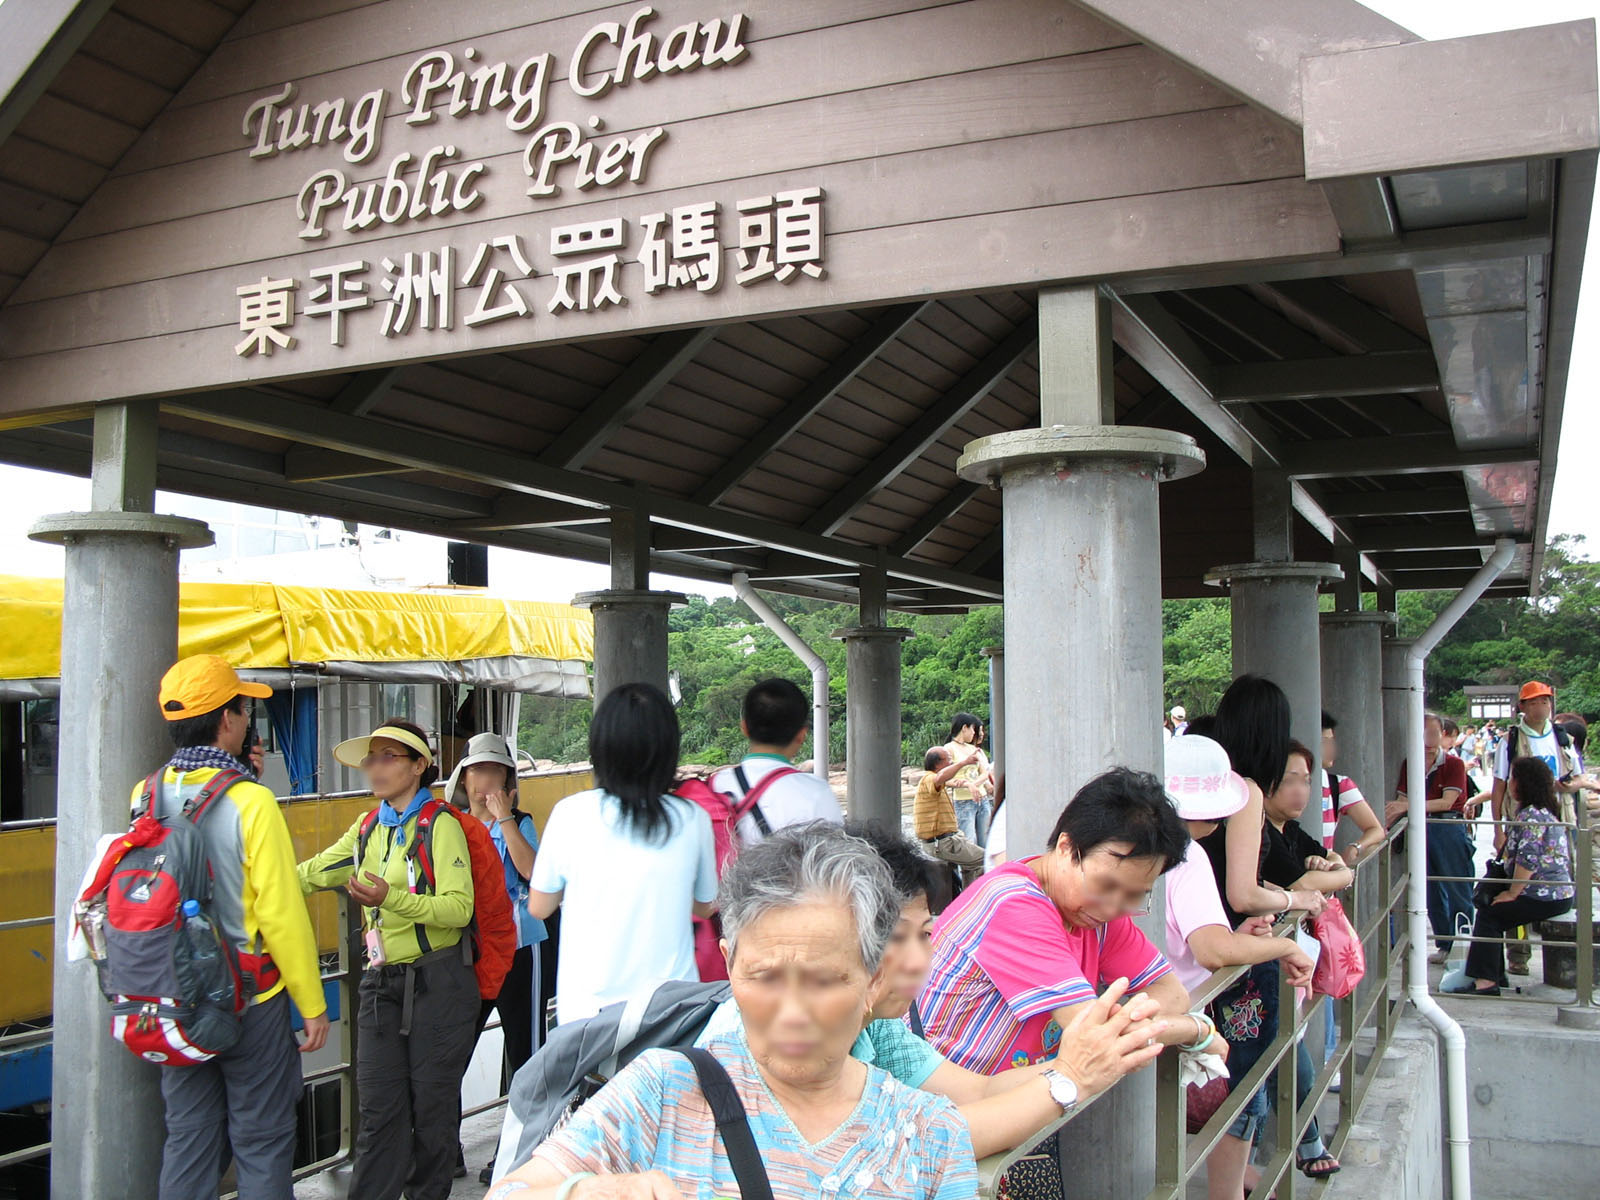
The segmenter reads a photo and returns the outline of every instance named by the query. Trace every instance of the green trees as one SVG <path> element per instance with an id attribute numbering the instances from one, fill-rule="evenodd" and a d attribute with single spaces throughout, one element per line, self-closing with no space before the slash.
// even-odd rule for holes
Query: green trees
<path id="1" fill-rule="evenodd" d="M 1430 657 L 1425 680 L 1430 705 L 1458 716 L 1469 711 L 1462 688 L 1471 684 L 1518 683 L 1537 676 L 1556 688 L 1558 709 L 1578 712 L 1592 721 L 1600 717 L 1600 562 L 1586 558 L 1583 538 L 1558 536 L 1546 548 L 1539 599 L 1490 599 L 1474 605 Z M 1398 599 L 1399 636 L 1412 637 L 1422 632 L 1452 597 L 1448 592 L 1403 593 Z"/>
<path id="2" fill-rule="evenodd" d="M 1560 708 L 1600 718 L 1600 562 L 1584 558 L 1582 539 L 1557 537 L 1548 545 L 1539 600 L 1497 599 L 1476 604 L 1430 658 L 1427 681 L 1431 705 L 1459 715 L 1468 711 L 1461 688 L 1472 683 L 1516 682 L 1538 675 L 1556 686 Z M 810 676 L 787 648 L 736 599 L 695 597 L 670 616 L 669 664 L 680 680 L 684 760 L 713 764 L 734 761 L 744 747 L 738 715 L 743 694 L 757 680 L 774 675 L 791 679 L 809 695 Z M 1003 643 L 1003 615 L 1000 607 L 984 607 L 965 614 L 892 618 L 912 631 L 903 648 L 902 718 L 904 762 L 916 762 L 927 747 L 945 741 L 951 715 L 966 709 L 986 718 L 989 712 L 988 667 L 982 648 Z M 1192 715 L 1211 711 L 1232 678 L 1230 616 L 1226 598 L 1171 600 L 1163 604 L 1163 650 L 1166 676 L 1165 707 L 1182 703 Z M 856 620 L 850 606 L 769 594 L 768 601 L 824 659 L 830 668 L 830 762 L 845 758 L 845 647 L 831 635 Z M 538 757 L 569 761 L 585 758 L 590 704 L 525 697 L 521 745 Z M 1403 593 L 1399 600 L 1400 636 L 1415 636 L 1444 608 L 1452 592 Z M 1060 714 L 1065 729 L 1089 719 L 1093 714 Z"/>

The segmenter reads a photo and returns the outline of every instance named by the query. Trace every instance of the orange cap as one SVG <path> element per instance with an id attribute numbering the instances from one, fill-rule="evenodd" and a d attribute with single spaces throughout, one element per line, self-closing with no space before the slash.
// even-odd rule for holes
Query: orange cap
<path id="1" fill-rule="evenodd" d="M 1519 703 L 1536 697 L 1545 696 L 1553 698 L 1554 694 L 1553 690 L 1548 684 L 1537 681 L 1530 681 L 1521 686 L 1519 697 Z"/>
<path id="2" fill-rule="evenodd" d="M 237 695 L 265 698 L 272 694 L 272 689 L 264 684 L 243 681 L 225 659 L 215 655 L 195 655 L 179 661 L 166 672 L 160 683 L 159 700 L 162 716 L 170 722 L 206 714 L 224 706 Z"/>

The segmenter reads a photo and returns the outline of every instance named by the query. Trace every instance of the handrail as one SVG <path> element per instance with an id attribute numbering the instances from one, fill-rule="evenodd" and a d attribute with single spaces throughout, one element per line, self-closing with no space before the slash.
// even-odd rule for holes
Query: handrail
<path id="1" fill-rule="evenodd" d="M 1313 1082 L 1304 1106 L 1297 1104 L 1296 1043 L 1320 1000 L 1297 1013 L 1292 988 L 1280 977 L 1280 1016 L 1278 1030 L 1258 1060 L 1197 1135 L 1187 1134 L 1187 1089 L 1180 1085 L 1178 1056 L 1164 1054 L 1157 1064 L 1157 1183 L 1146 1200 L 1184 1200 L 1190 1181 L 1246 1105 L 1275 1069 L 1277 1075 L 1275 1133 L 1277 1149 L 1264 1165 L 1256 1191 L 1290 1200 L 1296 1195 L 1295 1147 L 1336 1078 L 1342 1077 L 1340 1127 L 1328 1143 L 1336 1155 L 1376 1076 L 1378 1061 L 1390 1041 L 1402 1001 L 1389 999 L 1387 984 L 1395 954 L 1404 952 L 1404 930 L 1397 941 L 1390 936 L 1390 919 L 1406 896 L 1406 879 L 1392 880 L 1394 840 L 1405 830 L 1403 818 L 1354 867 L 1352 923 L 1367 955 L 1368 971 L 1361 988 L 1334 1003 L 1341 1033 L 1334 1051 Z M 1190 995 L 1199 1003 L 1212 1001 L 1247 971 L 1248 967 L 1230 967 L 1215 972 Z M 1355 1060 L 1357 1039 L 1371 1028 L 1375 1050 L 1361 1069 Z M 1303 919 L 1303 913 L 1289 914 L 1275 925 L 1273 933 L 1282 935 Z M 1372 878 L 1377 878 L 1377 901 L 1368 908 Z"/>
<path id="2" fill-rule="evenodd" d="M 1287 1107 L 1279 1103 L 1279 1152 L 1267 1163 L 1257 1192 L 1292 1200 L 1294 1193 L 1293 1151 L 1300 1132 L 1306 1128 L 1334 1079 L 1343 1073 L 1346 1081 L 1340 1093 L 1343 1119 L 1329 1147 L 1342 1146 L 1352 1119 L 1376 1076 L 1378 1059 L 1389 1043 L 1403 1001 L 1388 999 L 1387 981 L 1395 955 L 1404 951 L 1404 929 L 1395 943 L 1389 937 L 1390 916 L 1401 907 L 1406 893 L 1406 879 L 1393 880 L 1393 843 L 1408 825 L 1404 816 L 1357 862 L 1352 894 L 1359 898 L 1351 918 L 1368 957 L 1368 982 L 1349 997 L 1335 1002 L 1342 1032 L 1338 1047 L 1318 1075 L 1305 1106 L 1295 1105 L 1295 1045 L 1315 1005 L 1294 1017 L 1293 989 L 1281 982 L 1279 1031 L 1259 1059 L 1199 1133 L 1191 1137 L 1186 1130 L 1187 1090 L 1179 1085 L 1179 1055 L 1165 1052 L 1157 1061 L 1157 1183 L 1146 1200 L 1184 1200 L 1189 1182 L 1240 1112 L 1276 1069 L 1280 1094 L 1289 1097 Z M 978 1164 L 981 1197 L 994 1197 L 1005 1170 L 1089 1108 L 1092 1099 L 1029 1137 L 1024 1145 L 984 1158 Z M 1203 1007 L 1221 995 L 1250 969 L 1247 965 L 1219 968 L 1189 994 L 1195 1008 Z M 1353 1069 L 1357 1036 L 1371 1026 L 1377 1049 L 1362 1071 Z M 1278 919 L 1273 934 L 1288 937 L 1306 914 L 1297 910 Z M 1364 880 L 1377 880 L 1376 905 L 1371 913 L 1359 912 Z M 1284 1150 L 1284 1131 L 1292 1133 Z"/>

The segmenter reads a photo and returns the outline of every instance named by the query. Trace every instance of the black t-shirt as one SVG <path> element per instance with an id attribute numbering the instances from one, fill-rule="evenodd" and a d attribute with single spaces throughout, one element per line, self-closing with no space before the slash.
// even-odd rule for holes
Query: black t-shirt
<path id="1" fill-rule="evenodd" d="M 1319 840 L 1312 838 L 1296 821 L 1286 821 L 1282 832 L 1268 820 L 1265 829 L 1265 844 L 1266 854 L 1262 868 L 1262 880 L 1286 888 L 1292 888 L 1306 872 L 1305 861 L 1308 856 L 1324 857 L 1327 853 Z"/>
<path id="2" fill-rule="evenodd" d="M 1198 840 L 1198 844 L 1204 849 L 1210 862 L 1224 909 L 1232 927 L 1237 928 L 1246 918 L 1234 910 L 1228 900 L 1226 880 L 1226 846 L 1227 822 L 1223 821 L 1211 834 Z M 1264 820 L 1260 854 L 1257 865 L 1256 882 L 1262 881 L 1268 847 L 1267 829 L 1271 827 Z"/>

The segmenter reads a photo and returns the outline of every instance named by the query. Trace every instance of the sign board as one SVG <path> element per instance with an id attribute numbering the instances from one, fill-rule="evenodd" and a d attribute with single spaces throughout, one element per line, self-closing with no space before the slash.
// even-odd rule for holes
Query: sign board
<path id="1" fill-rule="evenodd" d="M 507 0 L 391 0 L 344 10 L 289 0 L 254 7 L 132 149 L 0 313 L 0 413 L 216 387 L 580 339 L 1210 264 L 1338 253 L 1338 232 L 1319 191 L 1304 182 L 1297 136 L 1180 65 L 1077 7 L 1017 0 L 942 5 L 925 0 L 746 0 L 736 9 L 696 0 L 559 14 Z"/>

